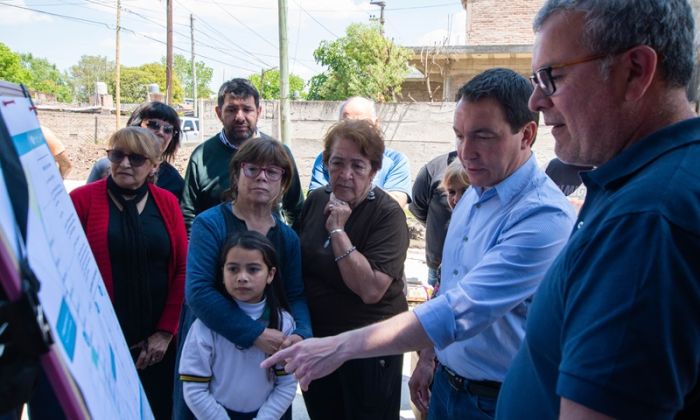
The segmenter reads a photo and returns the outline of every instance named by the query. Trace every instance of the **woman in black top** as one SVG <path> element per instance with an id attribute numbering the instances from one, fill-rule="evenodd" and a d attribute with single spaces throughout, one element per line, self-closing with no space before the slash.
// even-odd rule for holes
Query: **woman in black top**
<path id="1" fill-rule="evenodd" d="M 162 148 L 159 139 L 149 130 L 139 127 L 126 127 L 110 136 L 108 155 L 112 170 L 108 177 L 73 190 L 70 195 L 115 311 L 119 323 L 134 360 L 144 390 L 156 419 L 171 419 L 175 358 L 175 347 L 173 339 L 178 329 L 178 321 L 182 307 L 187 241 L 184 223 L 177 199 L 169 192 L 148 182 L 157 169 Z"/>
<path id="2" fill-rule="evenodd" d="M 138 126 L 149 129 L 163 141 L 162 161 L 159 166 L 156 178 L 156 185 L 171 192 L 180 200 L 184 186 L 184 180 L 175 167 L 171 164 L 180 145 L 180 120 L 178 114 L 172 107 L 160 102 L 149 102 L 141 105 L 133 112 L 127 122 L 127 126 Z M 87 180 L 87 184 L 109 176 L 110 164 L 107 158 L 101 158 L 94 164 Z"/>

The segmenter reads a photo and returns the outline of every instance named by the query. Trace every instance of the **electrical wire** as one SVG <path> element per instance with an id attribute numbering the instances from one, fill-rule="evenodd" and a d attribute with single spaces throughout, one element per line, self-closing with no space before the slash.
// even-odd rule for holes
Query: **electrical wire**
<path id="1" fill-rule="evenodd" d="M 36 13 L 49 15 L 55 17 L 98 26 L 102 26 L 110 30 L 116 30 L 116 26 L 107 23 L 73 16 L 69 16 L 37 9 L 4 3 L 0 3 L 0 6 L 6 6 L 31 11 Z M 216 62 L 252 73 L 256 73 L 257 71 L 235 64 L 227 62 L 211 57 L 205 55 L 199 54 L 200 57 Z M 160 40 L 149 35 L 141 33 L 120 25 L 121 30 L 145 38 L 163 45 L 168 45 L 165 41 Z M 174 45 L 173 48 L 186 53 L 190 51 Z"/>
<path id="2" fill-rule="evenodd" d="M 294 1 L 302 11 L 324 29 L 336 38 L 340 37 L 337 35 L 319 21 L 312 15 L 302 7 L 300 3 L 295 0 Z"/>

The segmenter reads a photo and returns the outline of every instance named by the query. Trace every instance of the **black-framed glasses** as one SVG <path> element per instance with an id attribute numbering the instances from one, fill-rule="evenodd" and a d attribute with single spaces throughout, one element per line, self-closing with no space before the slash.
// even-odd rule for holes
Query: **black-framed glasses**
<path id="1" fill-rule="evenodd" d="M 242 167 L 244 175 L 249 178 L 254 178 L 258 176 L 263 170 L 270 181 L 277 181 L 281 179 L 285 172 L 284 169 L 277 166 L 261 166 L 249 163 L 242 163 L 241 167 Z"/>
<path id="2" fill-rule="evenodd" d="M 147 128 L 154 131 L 154 132 L 158 132 L 162 129 L 163 133 L 168 135 L 173 134 L 175 129 L 173 125 L 165 124 L 152 120 L 148 120 L 145 124 Z"/>
<path id="3" fill-rule="evenodd" d="M 128 158 L 131 166 L 134 167 L 139 167 L 145 164 L 147 160 L 150 160 L 146 156 L 139 154 L 134 153 L 130 154 L 125 153 L 122 151 L 114 149 L 107 149 L 107 156 L 110 162 L 117 164 L 121 163 L 124 158 Z"/>
<path id="4" fill-rule="evenodd" d="M 534 88 L 539 87 L 545 96 L 550 96 L 554 94 L 557 89 L 552 76 L 552 70 L 559 69 L 566 67 L 577 65 L 604 58 L 611 54 L 597 54 L 595 55 L 587 56 L 577 60 L 561 64 L 558 64 L 540 68 L 535 71 L 530 77 L 531 82 Z"/>

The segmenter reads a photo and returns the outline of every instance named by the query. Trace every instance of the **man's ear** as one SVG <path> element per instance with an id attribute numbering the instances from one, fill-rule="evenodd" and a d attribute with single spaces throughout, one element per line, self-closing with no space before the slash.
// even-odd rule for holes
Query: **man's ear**
<path id="1" fill-rule="evenodd" d="M 217 105 L 216 107 L 215 105 L 215 112 L 219 120 L 223 122 L 222 116 L 222 112 L 221 108 Z"/>
<path id="2" fill-rule="evenodd" d="M 262 103 L 257 109 L 257 119 L 259 119 L 262 113 L 263 109 Z"/>
<path id="3" fill-rule="evenodd" d="M 525 149 L 527 147 L 532 147 L 536 137 L 538 127 L 536 122 L 530 121 L 522 128 L 523 136 L 521 143 L 521 149 Z"/>
<path id="4" fill-rule="evenodd" d="M 623 54 L 622 58 L 623 68 L 627 79 L 625 95 L 625 99 L 629 101 L 634 101 L 638 100 L 644 96 L 657 74 L 658 64 L 659 57 L 655 50 L 648 46 L 642 45 L 632 48 Z"/>

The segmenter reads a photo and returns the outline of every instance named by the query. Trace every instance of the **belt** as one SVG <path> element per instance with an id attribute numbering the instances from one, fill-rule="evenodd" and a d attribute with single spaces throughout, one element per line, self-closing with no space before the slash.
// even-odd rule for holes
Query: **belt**
<path id="1" fill-rule="evenodd" d="M 465 391 L 474 395 L 489 398 L 497 398 L 500 390 L 501 384 L 500 382 L 487 380 L 477 381 L 463 378 L 447 367 L 441 364 L 440 366 L 447 376 L 448 382 L 453 389 L 460 391 Z"/>

